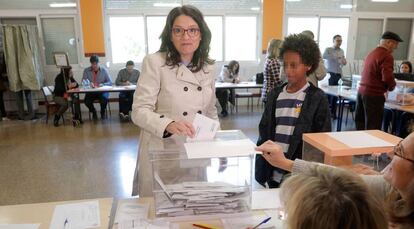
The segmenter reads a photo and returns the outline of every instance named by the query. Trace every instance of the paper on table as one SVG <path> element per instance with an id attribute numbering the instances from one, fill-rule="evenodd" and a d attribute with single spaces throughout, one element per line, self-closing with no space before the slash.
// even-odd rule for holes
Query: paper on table
<path id="1" fill-rule="evenodd" d="M 213 140 L 214 137 L 216 133 L 220 126 L 219 121 L 215 120 L 212 119 L 200 114 L 196 113 L 195 117 L 192 124 L 195 130 L 195 134 L 194 138 L 187 137 L 187 142 Z"/>
<path id="2" fill-rule="evenodd" d="M 41 224 L 0 224 L 0 229 L 38 229 L 40 225 Z"/>
<path id="3" fill-rule="evenodd" d="M 359 131 L 347 131 L 343 132 L 336 132 L 326 133 L 329 135 L 339 141 L 343 143 L 352 148 L 357 148 L 378 147 L 385 147 L 394 146 L 394 145 L 390 143 L 372 135 L 365 132 Z"/>
<path id="4" fill-rule="evenodd" d="M 226 218 L 222 219 L 223 224 L 225 229 L 236 229 L 252 227 L 257 225 L 269 216 L 263 214 L 262 214 L 260 215 L 253 215 L 249 217 L 237 218 Z M 265 229 L 263 228 L 272 229 L 276 229 L 275 223 L 272 216 L 271 215 L 272 219 L 258 227 L 258 228 Z"/>
<path id="5" fill-rule="evenodd" d="M 261 209 L 274 209 L 281 208 L 281 205 L 279 195 L 279 189 L 262 189 L 258 190 L 254 190 L 252 193 L 252 204 L 251 208 L 254 210 Z"/>
<path id="6" fill-rule="evenodd" d="M 99 203 L 96 199 L 96 201 L 91 201 L 78 203 L 58 205 L 55 208 L 49 229 L 64 228 L 64 229 L 91 228 L 100 227 L 100 216 Z"/>
<path id="7" fill-rule="evenodd" d="M 119 202 L 114 222 L 117 223 L 124 221 L 130 220 L 147 219 L 148 217 L 149 207 L 149 203 L 143 204 L 137 203 L 137 199 L 132 199 L 130 200 L 126 200 L 122 202 Z"/>
<path id="8" fill-rule="evenodd" d="M 122 221 L 118 224 L 118 228 L 121 229 L 168 229 L 171 227 L 170 226 L 169 222 L 165 221 L 157 221 L 149 222 L 145 220 L 125 220 L 127 221 Z"/>
<path id="9" fill-rule="evenodd" d="M 101 89 L 110 89 L 114 88 L 111 86 L 105 85 L 101 87 L 98 88 Z"/>
<path id="10" fill-rule="evenodd" d="M 250 155 L 255 153 L 255 149 L 256 145 L 249 139 L 243 139 L 241 140 L 215 141 L 203 142 L 192 142 L 184 144 L 186 151 L 188 159 L 203 158 L 225 157 L 246 156 Z"/>

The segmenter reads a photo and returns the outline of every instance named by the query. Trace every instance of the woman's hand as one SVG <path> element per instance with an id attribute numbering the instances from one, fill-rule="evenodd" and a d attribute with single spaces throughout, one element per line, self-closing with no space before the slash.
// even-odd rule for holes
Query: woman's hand
<path id="1" fill-rule="evenodd" d="M 167 125 L 166 130 L 168 132 L 172 134 L 176 134 L 182 136 L 188 136 L 192 138 L 194 137 L 195 133 L 194 127 L 193 126 L 190 122 L 184 121 L 174 121 Z"/>
<path id="2" fill-rule="evenodd" d="M 256 146 L 256 151 L 259 151 L 263 153 L 263 156 L 272 166 L 277 167 L 283 169 L 287 171 L 291 171 L 293 165 L 293 161 L 286 158 L 283 151 L 282 147 L 272 141 L 269 140 L 257 147 Z"/>

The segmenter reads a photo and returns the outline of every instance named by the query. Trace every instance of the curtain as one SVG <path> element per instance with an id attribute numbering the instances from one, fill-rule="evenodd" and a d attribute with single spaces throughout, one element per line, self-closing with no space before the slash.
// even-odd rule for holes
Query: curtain
<path id="1" fill-rule="evenodd" d="M 43 76 L 40 59 L 38 32 L 36 26 L 32 25 L 2 25 L 3 33 L 3 38 L 4 50 L 8 74 L 10 90 L 16 92 L 23 90 L 40 90 L 43 80 Z"/>

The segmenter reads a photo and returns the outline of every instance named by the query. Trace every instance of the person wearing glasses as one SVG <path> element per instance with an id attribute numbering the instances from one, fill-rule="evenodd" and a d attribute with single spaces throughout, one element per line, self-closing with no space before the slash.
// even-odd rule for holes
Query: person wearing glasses
<path id="1" fill-rule="evenodd" d="M 397 144 L 389 155 L 392 159 L 389 165 L 383 170 L 381 175 L 360 175 L 365 182 L 373 196 L 382 203 L 385 209 L 389 223 L 389 228 L 397 228 L 399 229 L 414 228 L 414 133 L 412 133 Z M 271 165 L 287 171 L 291 171 L 294 174 L 308 173 L 318 166 L 322 166 L 327 168 L 327 174 L 339 169 L 330 166 L 317 163 L 304 161 L 299 159 L 291 160 L 286 158 L 284 154 L 281 146 L 271 141 L 267 141 L 255 149 L 262 152 L 264 157 Z M 331 195 L 329 192 L 327 195 Z"/>
<path id="2" fill-rule="evenodd" d="M 143 61 L 141 74 L 138 81 L 132 108 L 132 121 L 141 128 L 138 158 L 134 179 L 132 195 L 147 196 L 152 196 L 152 173 L 149 160 L 148 149 L 148 141 L 153 137 L 164 138 L 176 135 L 193 137 L 195 132 L 192 122 L 196 114 L 201 114 L 213 119 L 218 120 L 216 107 L 214 62 L 209 56 L 211 33 L 200 11 L 194 7 L 189 5 L 173 8 L 168 14 L 165 26 L 160 37 L 162 41 L 159 51 L 146 56 Z"/>

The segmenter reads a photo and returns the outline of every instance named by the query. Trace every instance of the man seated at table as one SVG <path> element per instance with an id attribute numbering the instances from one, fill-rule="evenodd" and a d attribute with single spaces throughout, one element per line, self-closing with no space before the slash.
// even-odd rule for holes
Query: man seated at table
<path id="1" fill-rule="evenodd" d="M 99 59 L 97 55 L 91 55 L 90 60 L 91 66 L 84 70 L 83 75 L 82 81 L 87 80 L 91 83 L 91 88 L 97 88 L 106 85 L 112 85 L 111 78 L 107 70 L 99 65 Z M 101 114 L 101 119 L 106 119 L 105 112 L 108 101 L 109 96 L 109 92 L 92 92 L 90 93 L 86 93 L 84 98 L 85 104 L 93 115 L 93 119 L 97 121 L 97 114 L 93 104 L 94 100 L 99 100 L 101 108 L 100 112 Z"/>
<path id="2" fill-rule="evenodd" d="M 240 66 L 238 62 L 234 60 L 231 60 L 228 65 L 224 65 L 222 68 L 218 81 L 220 82 L 239 83 L 240 80 L 238 75 Z M 228 115 L 228 111 L 227 107 L 229 101 L 233 104 L 234 104 L 235 94 L 234 89 L 231 90 L 227 89 L 216 89 L 216 96 L 221 106 L 222 110 L 220 114 L 221 117 L 225 117 Z"/>
<path id="3" fill-rule="evenodd" d="M 130 60 L 126 64 L 126 68 L 120 70 L 117 77 L 116 82 L 115 82 L 117 86 L 121 86 L 136 85 L 138 79 L 140 74 L 139 70 L 135 69 L 134 68 L 134 62 Z M 119 93 L 119 109 L 120 113 L 119 114 L 121 121 L 128 121 L 129 119 L 129 113 L 132 109 L 133 97 L 134 92 L 132 91 L 125 91 Z"/>

